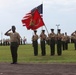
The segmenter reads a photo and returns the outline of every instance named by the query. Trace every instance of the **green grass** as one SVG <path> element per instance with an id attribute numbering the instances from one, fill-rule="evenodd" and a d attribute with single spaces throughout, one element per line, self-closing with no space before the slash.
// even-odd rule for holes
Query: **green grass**
<path id="1" fill-rule="evenodd" d="M 33 52 L 33 48 L 32 45 L 20 45 L 18 49 L 18 62 L 23 63 L 75 63 L 76 61 L 76 50 L 74 50 L 74 44 L 69 44 L 69 49 L 67 50 L 62 51 L 62 55 L 60 56 L 57 55 L 57 49 L 55 52 L 55 56 L 50 56 L 50 49 L 49 45 L 46 45 L 46 56 L 41 56 L 41 52 L 40 45 L 39 46 L 39 50 L 38 48 L 39 52 L 38 50 L 38 56 L 34 56 Z M 0 46 L 0 62 L 11 62 L 12 60 L 11 61 L 12 57 L 11 59 L 10 47 L 8 46 Z"/>

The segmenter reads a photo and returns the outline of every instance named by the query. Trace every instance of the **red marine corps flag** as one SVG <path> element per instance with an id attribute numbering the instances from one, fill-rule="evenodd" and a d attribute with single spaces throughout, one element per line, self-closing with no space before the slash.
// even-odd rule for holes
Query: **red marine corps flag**
<path id="1" fill-rule="evenodd" d="M 32 11 L 31 9 L 31 12 L 25 15 L 22 20 L 23 26 L 26 26 L 27 29 L 32 29 L 33 30 L 37 29 L 42 26 L 44 25 L 43 19 L 42 18 L 40 14 L 41 13 L 43 12 L 41 10 L 42 6 L 41 8 L 42 4 L 39 6 L 38 7 L 33 9 Z"/>

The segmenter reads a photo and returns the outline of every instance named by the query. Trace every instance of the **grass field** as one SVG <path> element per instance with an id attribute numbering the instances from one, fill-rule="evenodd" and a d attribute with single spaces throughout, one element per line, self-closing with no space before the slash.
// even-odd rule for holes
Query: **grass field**
<path id="1" fill-rule="evenodd" d="M 41 53 L 40 44 L 38 49 L 39 50 L 38 52 L 38 56 L 34 56 L 33 52 L 33 48 L 32 45 L 20 45 L 18 49 L 18 62 L 23 63 L 75 63 L 76 61 L 76 50 L 74 50 L 74 44 L 69 44 L 68 47 L 70 49 L 62 51 L 62 55 L 60 56 L 57 55 L 57 50 L 55 50 L 55 56 L 50 56 L 50 49 L 49 45 L 46 45 L 46 56 L 41 56 Z M 11 58 L 10 47 L 8 46 L 0 46 L 0 62 L 11 62 Z"/>

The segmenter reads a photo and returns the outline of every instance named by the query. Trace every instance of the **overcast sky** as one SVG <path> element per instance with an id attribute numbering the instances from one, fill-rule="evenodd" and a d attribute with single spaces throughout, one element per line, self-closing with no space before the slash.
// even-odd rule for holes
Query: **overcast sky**
<path id="1" fill-rule="evenodd" d="M 27 38 L 27 42 L 31 42 L 31 38 L 33 34 L 33 31 L 31 30 L 27 30 L 26 27 L 23 27 L 21 21 L 24 15 L 30 11 L 30 10 L 39 5 L 42 3 L 43 3 L 43 19 L 47 28 L 50 34 L 50 29 L 53 28 L 55 29 L 55 33 L 57 33 L 57 28 L 56 23 L 57 25 L 60 24 L 59 28 L 60 28 L 62 33 L 67 32 L 68 34 L 69 35 L 76 30 L 76 0 L 0 0 L 0 40 L 2 36 L 2 38 L 10 38 L 4 35 L 4 34 L 7 30 L 11 28 L 12 25 L 15 25 L 16 27 L 16 31 L 19 32 L 22 38 L 25 36 Z M 38 34 L 39 36 L 42 28 L 39 28 L 38 30 Z M 44 28 L 45 30 L 45 27 Z M 47 35 L 47 32 L 46 33 Z"/>

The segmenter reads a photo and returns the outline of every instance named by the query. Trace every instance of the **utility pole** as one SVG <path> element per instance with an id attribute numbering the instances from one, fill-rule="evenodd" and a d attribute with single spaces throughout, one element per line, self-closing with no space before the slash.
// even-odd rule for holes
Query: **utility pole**
<path id="1" fill-rule="evenodd" d="M 57 34 L 58 32 L 58 31 L 60 24 L 56 24 L 57 28 Z"/>

